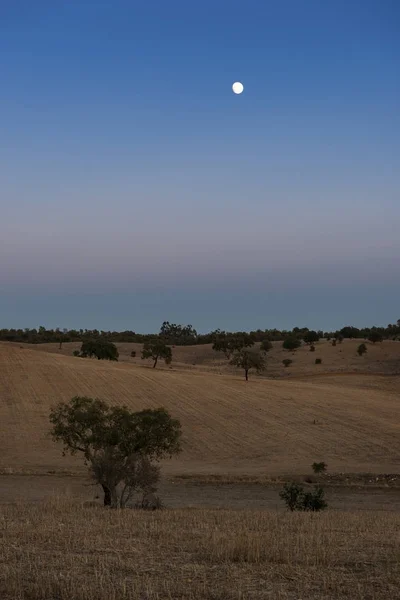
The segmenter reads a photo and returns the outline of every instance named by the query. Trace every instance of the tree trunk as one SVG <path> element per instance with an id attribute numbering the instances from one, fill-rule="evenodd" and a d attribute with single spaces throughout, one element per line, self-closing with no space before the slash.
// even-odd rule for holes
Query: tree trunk
<path id="1" fill-rule="evenodd" d="M 248 381 L 248 369 L 245 369 L 245 380 Z"/>
<path id="2" fill-rule="evenodd" d="M 153 365 L 153 368 L 155 368 L 157 364 L 158 360 L 158 356 L 157 358 L 156 356 L 155 361 Z"/>
<path id="3" fill-rule="evenodd" d="M 104 495 L 104 506 L 111 506 L 111 492 L 109 488 L 103 484 L 101 484 L 103 489 Z"/>

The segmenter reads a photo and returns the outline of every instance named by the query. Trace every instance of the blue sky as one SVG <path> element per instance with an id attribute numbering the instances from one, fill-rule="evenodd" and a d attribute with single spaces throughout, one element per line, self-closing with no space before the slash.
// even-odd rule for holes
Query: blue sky
<path id="1" fill-rule="evenodd" d="M 350 323 L 356 325 L 385 324 L 399 319 L 400 270 L 400 6 L 396 0 L 322 2 L 313 0 L 188 1 L 35 1 L 3 0 L 0 8 L 0 327 L 50 326 L 87 327 L 156 331 L 163 320 L 192 323 L 199 330 L 305 326 L 331 329 Z M 230 87 L 235 80 L 244 82 L 244 94 L 234 96 Z"/>

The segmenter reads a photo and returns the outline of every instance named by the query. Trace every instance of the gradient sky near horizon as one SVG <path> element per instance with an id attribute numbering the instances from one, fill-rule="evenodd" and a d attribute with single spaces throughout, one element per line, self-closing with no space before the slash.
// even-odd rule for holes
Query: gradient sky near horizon
<path id="1" fill-rule="evenodd" d="M 191 324 L 203 333 L 218 327 L 229 330 L 302 326 L 328 330 L 347 325 L 380 325 L 400 319 L 400 3 L 395 0 L 356 0 L 281 0 L 125 1 L 1 0 L 0 15 L 0 327 L 77 327 L 157 331 L 163 320 Z M 232 82 L 239 80 L 245 85 L 243 95 L 232 94 Z"/>

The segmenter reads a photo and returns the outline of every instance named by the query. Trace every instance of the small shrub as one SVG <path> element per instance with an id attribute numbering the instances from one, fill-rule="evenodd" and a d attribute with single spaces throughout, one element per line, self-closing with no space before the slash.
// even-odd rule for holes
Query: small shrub
<path id="1" fill-rule="evenodd" d="M 340 345 L 342 343 L 344 338 L 343 337 L 342 335 L 339 335 L 338 340 Z"/>
<path id="2" fill-rule="evenodd" d="M 363 343 L 359 345 L 357 349 L 357 353 L 361 356 L 367 352 L 367 347 L 365 343 Z"/>
<path id="3" fill-rule="evenodd" d="M 290 359 L 284 359 L 282 362 L 285 367 L 285 368 L 290 367 L 288 366 L 294 362 Z"/>
<path id="4" fill-rule="evenodd" d="M 322 359 L 320 358 L 316 358 L 315 360 L 315 364 L 322 364 Z"/>
<path id="5" fill-rule="evenodd" d="M 311 344 L 309 349 L 310 349 L 311 352 L 314 352 L 315 350 L 315 346 L 312 344 Z"/>
<path id="6" fill-rule="evenodd" d="M 73 352 L 73 356 L 78 357 L 80 356 L 80 351 L 78 350 L 74 350 Z"/>
<path id="7" fill-rule="evenodd" d="M 336 338 L 335 340 L 334 338 L 332 341 L 332 346 L 336 346 L 337 342 Z"/>
<path id="8" fill-rule="evenodd" d="M 306 511 L 318 511 L 323 510 L 327 507 L 327 503 L 324 497 L 324 491 L 322 487 L 318 486 L 311 492 L 305 492 L 301 499 L 301 510 Z"/>
<path id="9" fill-rule="evenodd" d="M 301 496 L 304 492 L 303 487 L 295 483 L 288 484 L 288 482 L 279 494 L 280 498 L 284 501 L 287 507 L 291 511 L 298 510 L 299 505 Z"/>
<path id="10" fill-rule="evenodd" d="M 312 470 L 313 468 L 314 473 L 318 473 L 325 472 L 327 468 L 327 464 L 324 462 L 314 462 L 312 465 Z"/>
<path id="11" fill-rule="evenodd" d="M 290 511 L 312 511 L 314 512 L 326 509 L 328 505 L 324 497 L 324 491 L 322 487 L 318 486 L 312 491 L 308 492 L 305 492 L 303 487 L 295 483 L 287 483 L 279 494 L 281 498 L 285 503 L 287 507 Z"/>
<path id="12" fill-rule="evenodd" d="M 136 356 L 136 351 L 134 350 L 132 350 L 130 354 L 131 358 L 135 358 Z"/>

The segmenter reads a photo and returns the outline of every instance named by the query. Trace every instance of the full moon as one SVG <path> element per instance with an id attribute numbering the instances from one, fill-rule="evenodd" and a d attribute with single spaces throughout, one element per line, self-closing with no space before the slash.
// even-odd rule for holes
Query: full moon
<path id="1" fill-rule="evenodd" d="M 243 91 L 244 87 L 242 83 L 240 82 L 236 82 L 232 85 L 232 89 L 235 94 L 241 94 Z"/>

